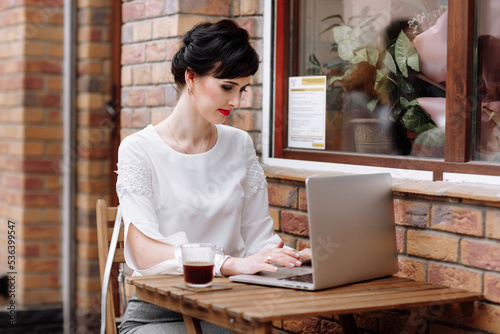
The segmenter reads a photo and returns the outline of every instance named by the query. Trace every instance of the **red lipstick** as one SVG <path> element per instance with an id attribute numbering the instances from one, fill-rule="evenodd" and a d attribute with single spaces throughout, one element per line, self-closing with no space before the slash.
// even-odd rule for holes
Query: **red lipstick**
<path id="1" fill-rule="evenodd" d="M 218 110 L 221 114 L 225 116 L 229 116 L 229 115 L 231 111 L 232 110 L 222 109 L 218 109 Z"/>

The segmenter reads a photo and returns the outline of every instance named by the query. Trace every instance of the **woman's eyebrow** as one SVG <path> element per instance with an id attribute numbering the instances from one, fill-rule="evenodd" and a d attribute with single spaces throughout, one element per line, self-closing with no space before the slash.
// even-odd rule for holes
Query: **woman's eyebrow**
<path id="1" fill-rule="evenodd" d="M 239 86 L 239 84 L 235 82 L 226 80 L 223 82 L 227 83 L 237 86 Z"/>

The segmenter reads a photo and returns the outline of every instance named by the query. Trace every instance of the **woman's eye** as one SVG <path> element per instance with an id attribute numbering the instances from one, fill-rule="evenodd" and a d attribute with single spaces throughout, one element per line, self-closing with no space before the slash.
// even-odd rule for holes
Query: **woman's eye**
<path id="1" fill-rule="evenodd" d="M 225 85 L 221 87 L 226 91 L 231 91 L 233 87 L 231 86 L 230 86 Z"/>
<path id="2" fill-rule="evenodd" d="M 246 87 L 242 87 L 240 90 L 240 92 L 246 92 L 247 91 L 247 87 L 245 86 Z"/>

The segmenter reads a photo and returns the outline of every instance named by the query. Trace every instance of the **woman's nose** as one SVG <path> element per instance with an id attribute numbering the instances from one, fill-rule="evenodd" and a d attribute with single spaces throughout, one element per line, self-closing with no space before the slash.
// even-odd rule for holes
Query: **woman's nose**
<path id="1" fill-rule="evenodd" d="M 240 105 L 241 98 L 241 94 L 238 94 L 232 98 L 231 99 L 229 102 L 229 105 L 234 108 L 238 108 Z"/>

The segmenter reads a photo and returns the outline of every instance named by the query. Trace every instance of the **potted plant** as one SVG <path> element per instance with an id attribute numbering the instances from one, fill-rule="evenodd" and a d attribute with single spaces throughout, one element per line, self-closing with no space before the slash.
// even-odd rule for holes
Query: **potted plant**
<path id="1" fill-rule="evenodd" d="M 428 113 L 420 106 L 417 97 L 426 94 L 427 83 L 417 78 L 420 70 L 418 54 L 407 34 L 400 28 L 396 38 L 388 37 L 386 45 L 382 45 L 379 38 L 381 35 L 373 26 L 379 15 L 356 17 L 361 20 L 355 25 L 346 24 L 341 15 L 333 15 L 323 19 L 335 21 L 324 31 L 332 31 L 334 40 L 332 50 L 338 55 L 329 62 L 322 65 L 313 53 L 309 60 L 318 71 L 328 77 L 328 83 L 332 90 L 339 90 L 344 101 L 343 110 L 349 110 L 351 114 L 348 118 L 353 126 L 356 150 L 372 153 L 390 153 L 409 154 L 411 150 L 410 140 L 418 136 L 420 143 L 432 142 L 439 145 L 444 138 Z"/>

